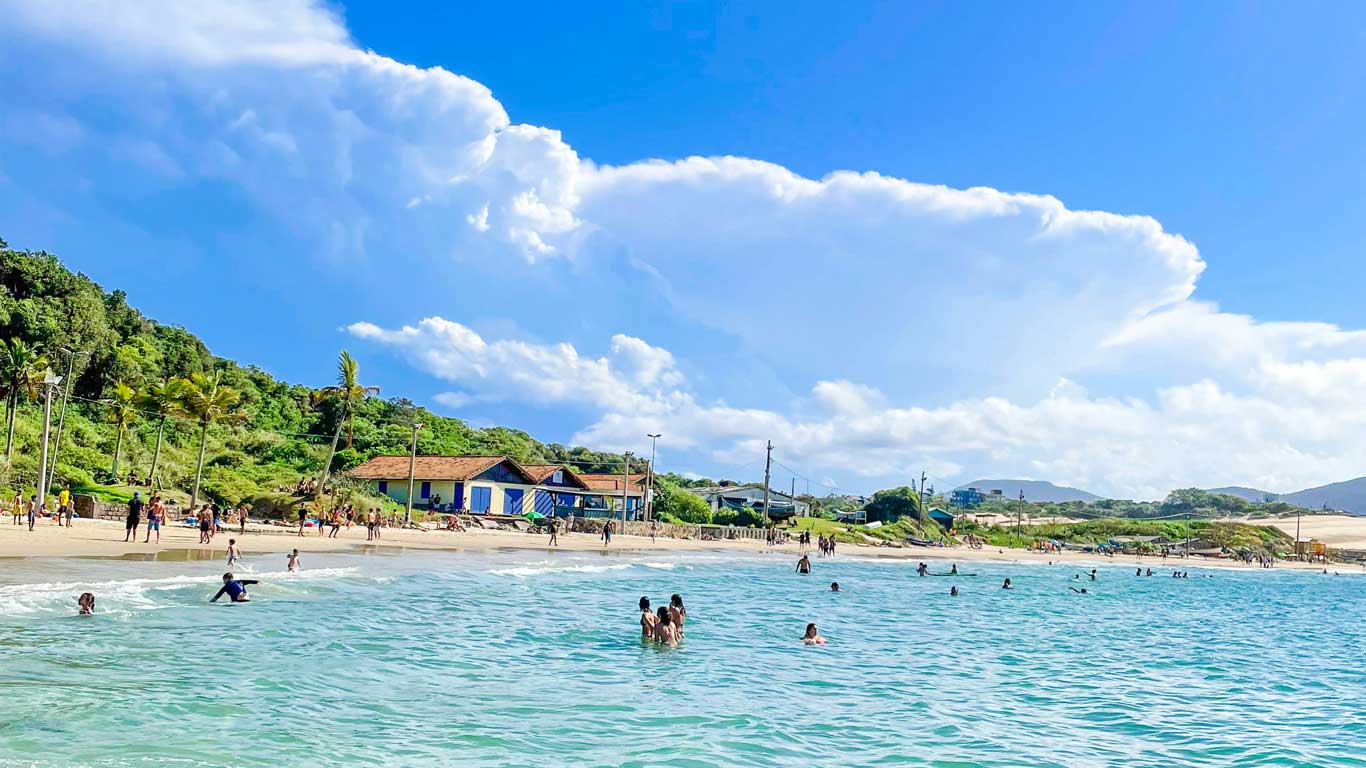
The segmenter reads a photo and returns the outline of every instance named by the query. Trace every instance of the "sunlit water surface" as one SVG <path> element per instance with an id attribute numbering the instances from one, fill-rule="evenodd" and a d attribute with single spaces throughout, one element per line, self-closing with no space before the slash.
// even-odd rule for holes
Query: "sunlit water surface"
<path id="1" fill-rule="evenodd" d="M 77 560 L 0 560 L 0 766 L 616 765 L 1205 766 L 1366 766 L 1366 577 L 1280 572 L 1191 571 L 1191 579 L 1135 578 L 1132 569 L 1102 566 L 1096 583 L 1072 581 L 1076 566 L 963 565 L 964 577 L 917 578 L 914 563 L 852 559 L 816 560 L 813 575 L 795 575 L 791 556 L 405 552 L 401 555 L 308 555 L 301 576 L 282 575 L 283 556 L 247 560 L 262 583 L 250 605 L 207 605 L 223 571 L 222 563 Z M 690 615 L 685 643 L 672 651 L 638 641 L 636 602 L 644 594 L 658 603 L 682 592 Z M 75 617 L 75 596 L 86 589 L 98 595 L 99 616 Z M 804 647 L 799 638 L 807 621 L 818 622 L 828 646 Z"/>

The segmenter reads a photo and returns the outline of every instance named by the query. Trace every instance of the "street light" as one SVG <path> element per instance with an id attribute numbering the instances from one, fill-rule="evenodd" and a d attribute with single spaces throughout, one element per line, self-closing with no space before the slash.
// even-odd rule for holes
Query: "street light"
<path id="1" fill-rule="evenodd" d="M 653 494 L 655 453 L 655 441 L 663 435 L 660 433 L 648 433 L 647 437 L 651 439 L 651 456 L 648 468 L 647 493 L 646 502 L 646 517 L 649 521 L 653 521 Z"/>
<path id="2" fill-rule="evenodd" d="M 622 524 L 620 534 L 625 535 L 626 531 L 627 517 L 628 495 L 630 482 L 629 481 L 630 458 L 633 456 L 633 452 L 627 450 L 624 454 L 623 479 L 622 498 L 623 507 L 622 512 Z"/>
<path id="3" fill-rule="evenodd" d="M 68 404 L 75 358 L 79 355 L 90 355 L 88 351 L 74 351 L 65 347 L 61 347 L 57 350 L 67 355 L 68 366 L 65 378 L 67 385 L 63 390 L 62 402 L 60 408 L 59 421 L 56 436 L 52 450 L 52 457 L 51 466 L 47 476 L 47 486 L 51 487 L 55 480 L 56 465 L 64 428 L 64 421 Z"/>
<path id="4" fill-rule="evenodd" d="M 41 510 L 44 506 L 47 489 L 48 465 L 48 458 L 52 389 L 62 381 L 62 377 L 47 369 L 44 374 L 42 382 L 44 386 L 44 417 L 42 439 L 40 455 L 40 469 L 37 481 L 37 508 Z"/>

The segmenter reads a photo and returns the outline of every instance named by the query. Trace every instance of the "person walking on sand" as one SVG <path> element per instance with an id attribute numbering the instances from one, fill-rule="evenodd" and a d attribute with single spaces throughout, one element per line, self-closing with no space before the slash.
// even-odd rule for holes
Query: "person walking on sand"
<path id="1" fill-rule="evenodd" d="M 13 525 L 21 525 L 24 511 L 24 504 L 22 492 L 17 491 L 11 501 L 13 520 Z"/>
<path id="2" fill-rule="evenodd" d="M 238 509 L 239 535 L 244 535 L 249 516 L 249 506 L 244 502 L 239 504 Z"/>
<path id="3" fill-rule="evenodd" d="M 340 532 L 342 512 L 340 508 L 333 507 L 330 523 L 330 530 L 328 534 L 328 538 L 336 538 Z"/>
<path id="4" fill-rule="evenodd" d="M 610 545 L 611 538 L 613 531 L 613 521 L 608 521 L 604 526 L 602 530 L 603 547 Z"/>
<path id="5" fill-rule="evenodd" d="M 211 540 L 211 533 L 212 519 L 208 504 L 204 504 L 195 513 L 200 535 L 200 544 L 209 544 Z"/>
<path id="6" fill-rule="evenodd" d="M 552 518 L 547 526 L 549 534 L 549 541 L 548 546 L 554 547 L 558 545 L 558 528 L 559 524 L 557 519 Z"/>
<path id="7" fill-rule="evenodd" d="M 34 531 L 38 507 L 37 496 L 36 494 L 31 497 L 27 507 L 27 513 L 28 531 Z"/>
<path id="8" fill-rule="evenodd" d="M 652 520 L 650 528 L 650 537 L 653 544 L 656 540 L 657 530 L 657 522 Z"/>
<path id="9" fill-rule="evenodd" d="M 144 504 L 140 496 L 140 492 L 135 492 L 132 499 L 128 502 L 128 508 L 126 518 L 126 525 L 125 542 L 131 541 L 135 542 L 137 528 L 139 527 L 142 511 Z"/>
<path id="10" fill-rule="evenodd" d="M 298 531 L 297 535 L 300 537 L 304 537 L 304 530 L 307 517 L 307 512 L 305 508 L 301 507 L 298 513 Z"/>

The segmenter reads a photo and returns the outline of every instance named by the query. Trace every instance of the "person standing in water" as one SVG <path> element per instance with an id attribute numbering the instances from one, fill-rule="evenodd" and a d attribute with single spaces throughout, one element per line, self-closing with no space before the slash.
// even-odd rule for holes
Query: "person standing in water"
<path id="1" fill-rule="evenodd" d="M 289 557 L 287 564 L 287 570 L 291 573 L 297 573 L 300 567 L 299 549 L 295 548 Z"/>
<path id="2" fill-rule="evenodd" d="M 90 592 L 85 592 L 78 597 L 79 615 L 93 615 L 95 608 L 95 596 Z"/>
<path id="3" fill-rule="evenodd" d="M 809 574 L 811 566 L 808 556 L 803 553 L 797 564 L 795 572 L 801 574 Z"/>
<path id="4" fill-rule="evenodd" d="M 805 645 L 824 645 L 828 641 L 819 634 L 816 623 L 808 623 L 804 636 L 802 640 Z"/>
<path id="5" fill-rule="evenodd" d="M 838 582 L 832 582 L 830 586 L 830 592 L 840 592 L 840 586 Z"/>
<path id="6" fill-rule="evenodd" d="M 1013 586 L 1010 578 L 1005 578 L 1002 587 L 1002 589 L 1010 590 L 1013 589 Z"/>
<path id="7" fill-rule="evenodd" d="M 658 622 L 658 618 L 651 608 L 651 600 L 646 596 L 642 596 L 639 601 L 640 615 L 639 621 L 642 633 L 642 638 L 648 640 L 654 639 L 655 635 L 655 627 Z"/>
<path id="8" fill-rule="evenodd" d="M 235 564 L 241 560 L 241 553 L 236 543 L 236 539 L 229 539 L 227 550 L 227 562 L 229 567 L 232 568 Z"/>
<path id="9" fill-rule="evenodd" d="M 671 621 L 681 639 L 684 625 L 687 619 L 687 612 L 680 594 L 675 593 L 671 596 L 668 610 Z"/>
<path id="10" fill-rule="evenodd" d="M 959 588 L 955 585 L 951 587 L 950 596 L 955 597 L 959 595 Z"/>

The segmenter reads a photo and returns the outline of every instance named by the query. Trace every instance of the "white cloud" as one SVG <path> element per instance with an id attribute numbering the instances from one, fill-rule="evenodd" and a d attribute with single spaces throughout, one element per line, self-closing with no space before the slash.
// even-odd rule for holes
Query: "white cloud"
<path id="1" fill-rule="evenodd" d="M 335 12 L 313 0 L 106 3 L 1 0 L 0 54 L 41 58 L 56 87 L 17 94 L 9 113 L 40 115 L 53 127 L 49 151 L 96 145 L 169 183 L 186 176 L 230 180 L 276 217 L 334 251 L 361 255 L 374 243 L 400 241 L 434 257 L 435 270 L 456 250 L 554 269 L 597 270 L 618 256 L 652 276 L 658 297 L 684 323 L 707 326 L 738 342 L 740 357 L 766 363 L 789 388 L 739 406 L 698 392 L 671 352 L 628 334 L 614 336 L 599 356 L 583 355 L 572 344 L 486 339 L 462 324 L 435 316 L 395 331 L 357 322 L 350 333 L 394 349 L 415 367 L 459 387 L 437 400 L 450 409 L 501 400 L 577 405 L 592 413 L 576 438 L 603 447 L 638 447 L 641 434 L 664 429 L 672 445 L 721 461 L 754 454 L 771 437 L 787 456 L 819 469 L 886 479 L 928 466 L 940 476 L 972 471 L 1044 477 L 1118 494 L 1157 495 L 1176 484 L 1256 484 L 1277 491 L 1353 475 L 1366 459 L 1358 439 L 1366 414 L 1354 395 L 1366 381 L 1366 333 L 1318 323 L 1267 323 L 1223 312 L 1193 296 L 1205 263 L 1195 246 L 1148 217 L 1070 210 L 1054 197 L 920 184 L 875 173 L 838 172 L 813 180 L 761 160 L 724 156 L 598 167 L 551 128 L 514 124 L 486 86 L 443 69 L 414 67 L 358 47 Z M 93 125 L 61 113 L 61 103 L 18 103 L 35 92 L 55 92 L 74 111 L 92 100 L 118 118 Z M 686 361 L 716 380 L 733 374 L 694 356 Z"/>

